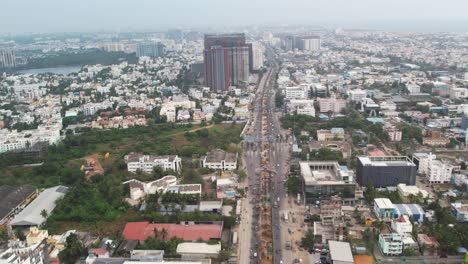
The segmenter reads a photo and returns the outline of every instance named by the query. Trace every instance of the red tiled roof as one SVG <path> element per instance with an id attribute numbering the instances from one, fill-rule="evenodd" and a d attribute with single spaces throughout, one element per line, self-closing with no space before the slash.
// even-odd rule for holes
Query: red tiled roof
<path id="1" fill-rule="evenodd" d="M 149 237 L 154 237 L 154 231 L 155 227 L 160 233 L 163 228 L 167 230 L 166 240 L 176 237 L 181 239 L 185 241 L 194 241 L 200 239 L 204 240 L 217 239 L 221 239 L 222 226 L 215 224 L 198 224 L 190 225 L 168 224 L 151 224 L 148 222 L 128 222 L 123 231 L 123 236 L 128 240 L 136 240 L 143 241 Z"/>

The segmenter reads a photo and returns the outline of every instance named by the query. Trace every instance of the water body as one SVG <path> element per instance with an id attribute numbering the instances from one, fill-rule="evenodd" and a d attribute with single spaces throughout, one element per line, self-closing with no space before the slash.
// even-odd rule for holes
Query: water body
<path id="1" fill-rule="evenodd" d="M 36 74 L 47 73 L 60 74 L 67 75 L 71 73 L 78 72 L 82 68 L 79 66 L 63 66 L 61 67 L 41 68 L 22 70 L 18 71 L 19 74 Z"/>

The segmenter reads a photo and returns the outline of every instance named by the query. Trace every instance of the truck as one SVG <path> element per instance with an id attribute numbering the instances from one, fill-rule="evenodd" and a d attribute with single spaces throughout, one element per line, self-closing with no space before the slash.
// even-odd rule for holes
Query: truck
<path id="1" fill-rule="evenodd" d="M 288 218 L 288 212 L 287 211 L 285 212 L 284 213 L 283 219 L 285 223 L 288 223 L 289 219 L 288 220 L 289 216 Z"/>
<path id="2" fill-rule="evenodd" d="M 291 244 L 292 246 L 291 242 L 292 241 L 286 241 L 286 248 L 287 250 L 291 250 L 292 247 Z"/>

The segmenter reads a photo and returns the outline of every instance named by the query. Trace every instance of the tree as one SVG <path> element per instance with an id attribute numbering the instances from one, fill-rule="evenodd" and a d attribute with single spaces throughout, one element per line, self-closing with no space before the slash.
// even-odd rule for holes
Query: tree
<path id="1" fill-rule="evenodd" d="M 305 235 L 302 239 L 302 245 L 309 248 L 313 248 L 315 241 L 315 237 L 312 230 L 309 229 L 306 233 Z"/>
<path id="2" fill-rule="evenodd" d="M 238 171 L 239 181 L 242 182 L 245 180 L 245 179 L 247 175 L 245 171 L 241 169 Z"/>
<path id="3" fill-rule="evenodd" d="M 80 258 L 85 251 L 85 250 L 81 242 L 78 238 L 76 234 L 70 234 L 67 238 L 66 240 L 65 249 L 61 251 L 58 255 L 61 263 L 69 264 L 73 264 L 77 261 L 76 260 Z"/>
<path id="4" fill-rule="evenodd" d="M 166 240 L 167 237 L 167 233 L 168 234 L 166 229 L 164 228 L 162 228 L 161 232 L 161 236 L 162 240 Z"/>
<path id="5" fill-rule="evenodd" d="M 288 193 L 296 194 L 300 192 L 301 182 L 300 178 L 296 176 L 289 176 L 286 181 L 285 184 Z"/>
<path id="6" fill-rule="evenodd" d="M 44 219 L 47 219 L 48 217 L 48 212 L 44 209 L 43 209 L 40 214 Z"/>
<path id="7" fill-rule="evenodd" d="M 416 254 L 415 249 L 413 247 L 409 246 L 410 247 L 406 247 L 403 251 L 404 252 L 402 252 L 404 256 L 415 256 Z"/>
<path id="8" fill-rule="evenodd" d="M 20 228 L 19 228 L 15 230 L 15 234 L 16 238 L 22 241 L 24 241 L 26 238 L 22 229 Z"/>
<path id="9" fill-rule="evenodd" d="M 7 241 L 9 238 L 8 232 L 7 232 L 6 228 L 0 228 L 0 241 Z"/>

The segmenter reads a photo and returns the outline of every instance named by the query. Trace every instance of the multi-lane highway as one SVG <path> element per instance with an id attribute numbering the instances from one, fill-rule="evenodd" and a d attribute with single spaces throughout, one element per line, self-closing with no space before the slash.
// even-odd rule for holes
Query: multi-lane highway
<path id="1" fill-rule="evenodd" d="M 265 168 L 265 163 L 262 164 L 262 153 L 268 153 L 267 164 L 271 182 L 268 184 L 271 209 L 271 218 L 270 222 L 272 246 L 270 250 L 273 263 L 283 263 L 282 254 L 282 245 L 286 242 L 281 240 L 281 222 L 280 211 L 283 210 L 281 200 L 285 198 L 284 182 L 288 167 L 290 148 L 288 131 L 281 128 L 279 120 L 281 112 L 275 108 L 274 96 L 276 91 L 274 90 L 275 78 L 278 67 L 273 58 L 273 54 L 269 50 L 268 55 L 270 67 L 259 82 L 250 123 L 244 138 L 243 163 L 248 176 L 244 184 L 248 186 L 247 198 L 244 199 L 239 234 L 240 242 L 239 263 L 258 263 L 260 256 L 259 247 L 261 243 L 259 235 L 259 201 L 262 200 L 260 175 Z"/>

